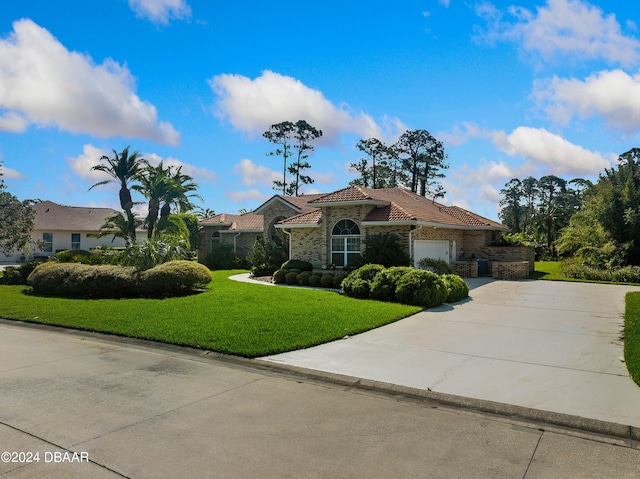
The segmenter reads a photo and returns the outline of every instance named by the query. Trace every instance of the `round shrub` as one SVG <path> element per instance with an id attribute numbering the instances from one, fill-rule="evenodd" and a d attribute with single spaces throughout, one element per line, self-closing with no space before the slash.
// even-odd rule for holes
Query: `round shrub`
<path id="1" fill-rule="evenodd" d="M 302 272 L 297 275 L 296 280 L 297 280 L 297 284 L 301 286 L 308 286 L 309 284 L 309 279 L 311 275 L 309 272 Z"/>
<path id="2" fill-rule="evenodd" d="M 334 274 L 330 273 L 324 273 L 321 277 L 320 285 L 324 288 L 333 288 L 334 280 Z"/>
<path id="3" fill-rule="evenodd" d="M 297 283 L 297 277 L 300 273 L 295 271 L 291 271 L 285 275 L 285 283 L 289 285 L 296 285 Z"/>
<path id="4" fill-rule="evenodd" d="M 164 263 L 142 272 L 140 276 L 142 289 L 144 293 L 155 296 L 168 296 L 179 295 L 187 293 L 198 287 L 203 287 L 211 282 L 211 271 L 205 266 L 197 262 L 185 260 L 175 260 Z"/>
<path id="5" fill-rule="evenodd" d="M 355 276 L 366 281 L 373 281 L 373 280 L 379 272 L 385 269 L 384 265 L 378 264 L 367 264 L 350 273 L 350 275 L 355 275 Z"/>
<path id="6" fill-rule="evenodd" d="M 321 284 L 321 275 L 317 274 L 312 274 L 309 278 L 309 285 L 313 287 L 319 287 Z"/>
<path id="7" fill-rule="evenodd" d="M 448 292 L 447 288 L 443 280 L 436 274 L 430 271 L 413 269 L 400 277 L 397 281 L 395 295 L 397 300 L 402 303 L 430 308 L 443 304 L 447 298 Z"/>
<path id="8" fill-rule="evenodd" d="M 5 268 L 4 273 L 0 278 L 0 284 L 15 285 L 27 285 L 27 278 L 36 267 L 46 261 L 48 259 L 38 259 L 23 263 L 18 266 L 9 266 Z"/>
<path id="9" fill-rule="evenodd" d="M 285 269 L 280 269 L 273 273 L 273 282 L 276 284 L 284 284 L 286 280 L 285 278 L 286 276 L 290 271 Z"/>
<path id="10" fill-rule="evenodd" d="M 333 284 L 334 288 L 340 289 L 343 281 L 347 276 L 347 273 L 343 272 L 336 272 L 334 276 L 334 280 Z"/>
<path id="11" fill-rule="evenodd" d="M 74 262 L 83 263 L 83 260 L 91 256 L 91 252 L 84 250 L 79 249 L 75 250 L 64 250 L 56 253 L 52 258 L 53 260 L 61 262 Z"/>
<path id="12" fill-rule="evenodd" d="M 301 260 L 294 259 L 290 259 L 282 264 L 281 269 L 286 269 L 290 270 L 295 269 L 299 270 L 301 272 L 307 271 L 308 272 L 313 272 L 313 266 L 310 262 Z"/>
<path id="13" fill-rule="evenodd" d="M 395 294 L 397 281 L 406 273 L 414 270 L 413 268 L 404 266 L 397 266 L 381 270 L 374 278 L 371 284 L 371 298 L 378 300 L 392 302 L 396 299 Z"/>
<path id="14" fill-rule="evenodd" d="M 441 276 L 441 278 L 444 282 L 446 286 L 448 291 L 448 295 L 446 299 L 446 303 L 452 303 L 460 301 L 463 299 L 468 297 L 469 288 L 466 282 L 459 276 L 455 274 L 446 274 Z"/>
<path id="15" fill-rule="evenodd" d="M 364 280 L 360 278 L 354 277 L 349 277 L 343 281 L 343 288 L 344 292 L 347 296 L 359 299 L 368 299 L 370 295 L 370 282 Z"/>

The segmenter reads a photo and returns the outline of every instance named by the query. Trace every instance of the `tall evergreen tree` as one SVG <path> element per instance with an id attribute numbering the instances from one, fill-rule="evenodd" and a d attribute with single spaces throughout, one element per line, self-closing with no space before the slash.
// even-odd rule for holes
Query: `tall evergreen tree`
<path id="1" fill-rule="evenodd" d="M 439 171 L 448 168 L 443 144 L 432 136 L 427 130 L 409 130 L 402 134 L 394 146 L 395 150 L 399 153 L 404 169 L 410 177 L 410 190 L 423 196 L 442 197 L 446 193 L 439 181 L 444 175 Z"/>

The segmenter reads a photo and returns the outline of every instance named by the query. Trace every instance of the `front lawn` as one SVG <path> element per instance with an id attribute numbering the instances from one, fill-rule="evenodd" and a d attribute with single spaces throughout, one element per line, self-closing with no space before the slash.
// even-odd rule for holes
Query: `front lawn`
<path id="1" fill-rule="evenodd" d="M 256 357 L 308 347 L 366 331 L 411 315 L 422 309 L 417 307 L 398 304 L 348 298 L 331 291 L 266 286 L 232 281 L 228 277 L 243 271 L 218 271 L 213 273 L 213 280 L 206 292 L 190 296 L 164 299 L 84 300 L 37 296 L 28 293 L 30 288 L 22 286 L 0 286 L 0 317 L 153 340 L 194 347 L 247 357 Z"/>
<path id="2" fill-rule="evenodd" d="M 624 342 L 624 356 L 627 367 L 631 376 L 638 385 L 640 385 L 640 292 L 631 292 L 626 295 L 625 321 Z"/>

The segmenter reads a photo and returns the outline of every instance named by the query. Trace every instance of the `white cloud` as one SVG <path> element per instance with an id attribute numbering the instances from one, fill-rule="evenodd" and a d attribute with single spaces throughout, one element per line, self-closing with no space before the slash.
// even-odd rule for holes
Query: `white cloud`
<path id="1" fill-rule="evenodd" d="M 598 72 L 590 76 L 585 80 L 553 78 L 534 82 L 534 96 L 539 104 L 554 121 L 565 124 L 575 115 L 583 119 L 599 116 L 603 117 L 608 125 L 629 134 L 640 129 L 640 73 L 632 76 L 620 70 Z"/>
<path id="2" fill-rule="evenodd" d="M 455 124 L 451 132 L 438 132 L 435 136 L 447 146 L 458 146 L 466 143 L 472 139 L 477 138 L 481 138 L 490 139 L 492 136 L 492 132 L 473 123 L 469 122 L 463 122 L 462 126 Z"/>
<path id="3" fill-rule="evenodd" d="M 513 23 L 502 21 L 504 14 L 489 3 L 484 2 L 476 6 L 476 13 L 487 21 L 489 29 L 482 31 L 476 29 L 479 38 L 492 42 L 503 40 L 520 43 L 525 51 L 538 55 L 544 60 L 549 60 L 559 56 L 586 59 L 604 60 L 623 65 L 632 65 L 640 62 L 640 40 L 624 35 L 614 14 L 606 14 L 598 7 L 581 0 L 547 0 L 546 6 L 539 7 L 533 12 L 523 7 L 511 6 L 508 11 L 510 15 L 516 19 Z"/>
<path id="4" fill-rule="evenodd" d="M 232 172 L 241 177 L 240 183 L 250 187 L 254 185 L 265 185 L 271 187 L 274 181 L 281 180 L 282 178 L 282 173 L 277 172 L 262 165 L 258 165 L 247 159 L 243 159 L 235 165 Z"/>
<path id="5" fill-rule="evenodd" d="M 201 180 L 215 182 L 217 181 L 217 175 L 212 171 L 205 168 L 197 167 L 195 166 L 172 157 L 164 158 L 154 153 L 142 154 L 142 158 L 146 159 L 151 165 L 156 166 L 162 161 L 165 167 L 182 168 L 181 173 L 191 176 L 196 181 Z"/>
<path id="6" fill-rule="evenodd" d="M 317 128 L 323 131 L 323 139 L 331 141 L 345 133 L 355 133 L 365 138 L 374 137 L 386 141 L 398 134 L 398 129 L 403 124 L 397 119 L 385 119 L 384 128 L 378 125 L 374 119 L 363 112 L 358 113 L 352 112 L 345 104 L 338 107 L 325 98 L 322 92 L 308 87 L 295 78 L 278 74 L 267 70 L 254 80 L 240 75 L 224 74 L 213 77 L 208 82 L 218 98 L 216 102 L 216 114 L 219 118 L 228 120 L 233 127 L 252 136 L 259 136 L 273 124 L 285 121 L 295 121 L 302 119 Z"/>
<path id="7" fill-rule="evenodd" d="M 17 170 L 7 167 L 3 164 L 2 164 L 0 168 L 0 173 L 2 173 L 2 176 L 0 176 L 0 179 L 4 180 L 9 179 L 23 179 L 27 177 L 21 173 Z"/>
<path id="8" fill-rule="evenodd" d="M 598 152 L 593 152 L 570 142 L 558 135 L 543 129 L 524 127 L 518 127 L 509 135 L 502 131 L 495 132 L 493 141 L 498 148 L 510 156 L 522 156 L 528 164 L 528 170 L 532 171 L 536 167 L 540 167 L 552 174 L 560 176 L 569 175 L 573 176 L 594 175 L 600 173 L 603 169 L 611 166 L 611 162 L 606 159 Z"/>
<path id="9" fill-rule="evenodd" d="M 247 200 L 254 201 L 263 202 L 273 195 L 266 195 L 256 189 L 249 189 L 251 190 L 239 191 L 231 191 L 229 190 L 225 191 L 225 196 L 234 202 L 243 203 L 247 202 Z"/>
<path id="10" fill-rule="evenodd" d="M 439 0 L 439 3 L 446 8 L 449 8 L 450 4 L 450 0 Z"/>
<path id="11" fill-rule="evenodd" d="M 0 131 L 6 131 L 10 132 L 19 133 L 24 132 L 28 126 L 28 120 L 22 115 L 17 112 L 10 111 L 0 117 Z"/>
<path id="12" fill-rule="evenodd" d="M 144 18 L 148 18 L 152 23 L 166 25 L 173 19 L 183 19 L 191 16 L 191 8 L 185 0 L 129 0 L 129 7 L 135 12 L 138 17 Z"/>
<path id="13" fill-rule="evenodd" d="M 40 126 L 54 126 L 73 133 L 84 133 L 104 138 L 120 135 L 129 138 L 142 138 L 173 145 L 179 143 L 179 135 L 170 123 L 158 122 L 156 107 L 141 100 L 135 93 L 135 80 L 127 68 L 109 59 L 97 66 L 89 56 L 74 52 L 70 52 L 47 31 L 27 18 L 13 23 L 14 31 L 8 38 L 0 40 L 0 129 L 11 131 L 24 131 L 28 123 Z"/>
<path id="14" fill-rule="evenodd" d="M 92 167 L 100 163 L 99 161 L 102 156 L 112 156 L 112 152 L 104 149 L 97 148 L 90 144 L 85 144 L 83 147 L 83 153 L 76 157 L 67 158 L 67 162 L 71 168 L 73 172 L 85 180 L 93 182 L 98 182 L 111 178 L 103 172 L 92 170 Z"/>

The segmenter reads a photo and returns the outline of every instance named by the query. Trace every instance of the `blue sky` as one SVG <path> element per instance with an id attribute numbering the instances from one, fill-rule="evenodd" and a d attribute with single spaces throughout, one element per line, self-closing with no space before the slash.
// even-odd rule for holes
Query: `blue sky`
<path id="1" fill-rule="evenodd" d="M 87 189 L 102 178 L 90 169 L 102 155 L 129 146 L 151 161 L 179 165 L 199 183 L 203 207 L 229 213 L 253 209 L 276 193 L 271 183 L 281 175 L 281 159 L 265 155 L 274 148 L 261 135 L 273 123 L 303 119 L 325 132 L 309 160 L 315 183 L 304 188 L 306 193 L 329 192 L 346 186 L 355 176 L 348 167 L 362 156 L 355 146 L 358 140 L 373 137 L 392 143 L 407 129 L 426 129 L 444 143 L 450 166 L 443 184 L 447 192 L 444 200 L 495 219 L 498 213 L 499 191 L 510 178 L 553 174 L 569 179 L 578 177 L 594 179 L 622 153 L 640 144 L 640 4 L 634 1 L 535 0 L 494 1 L 456 0 L 218 2 L 206 0 L 4 0 L 0 17 L 0 158 L 9 191 L 21 199 L 38 198 L 69 205 L 118 207 L 116 186 Z"/>

